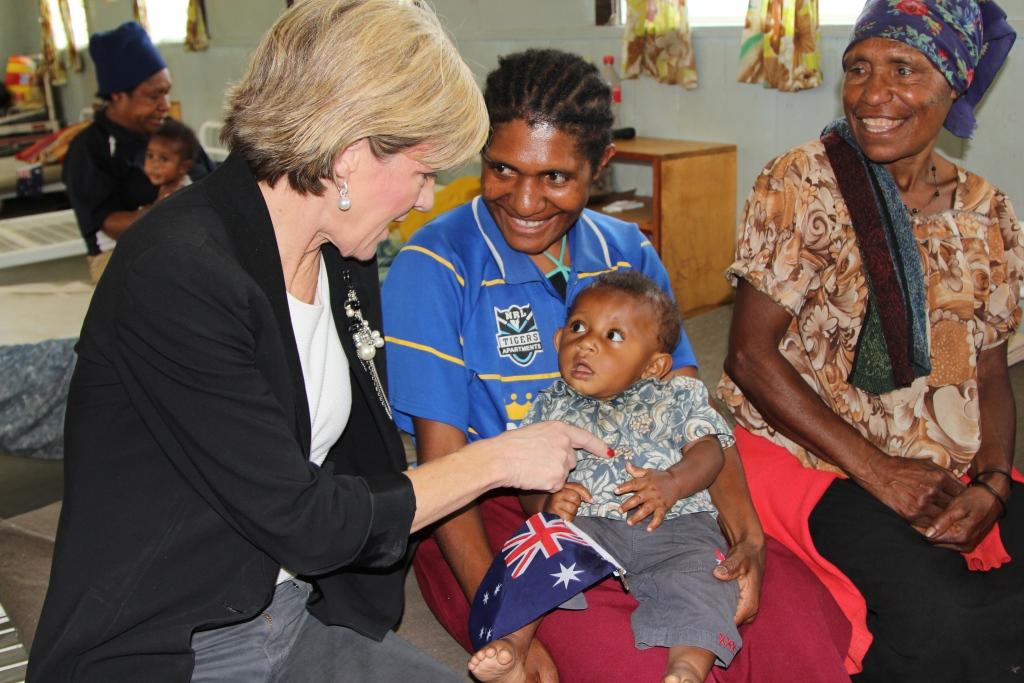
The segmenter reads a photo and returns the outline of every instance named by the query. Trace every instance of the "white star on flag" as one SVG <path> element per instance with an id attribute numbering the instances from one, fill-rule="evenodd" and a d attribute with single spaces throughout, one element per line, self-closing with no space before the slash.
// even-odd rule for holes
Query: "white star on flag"
<path id="1" fill-rule="evenodd" d="M 575 570 L 576 562 L 567 567 L 559 562 L 560 571 L 550 575 L 556 578 L 556 582 L 552 586 L 556 586 L 561 582 L 565 588 L 568 588 L 570 581 L 582 581 L 578 577 L 578 575 L 584 573 L 582 570 Z"/>
<path id="2" fill-rule="evenodd" d="M 616 570 L 618 563 L 582 531 L 553 514 L 540 512 L 527 519 L 496 555 L 474 596 L 465 633 L 471 638 L 473 649 L 477 650 L 493 640 L 515 632 Z"/>

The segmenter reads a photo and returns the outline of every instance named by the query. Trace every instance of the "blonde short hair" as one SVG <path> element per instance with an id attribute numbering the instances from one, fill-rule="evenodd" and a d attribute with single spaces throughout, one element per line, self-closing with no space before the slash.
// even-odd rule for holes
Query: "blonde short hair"
<path id="1" fill-rule="evenodd" d="M 335 157 L 350 145 L 365 138 L 379 158 L 423 144 L 425 149 L 416 159 L 437 170 L 457 166 L 480 152 L 486 141 L 488 126 L 486 109 L 479 88 L 433 12 L 422 0 L 303 0 L 284 12 L 261 40 L 253 55 L 244 78 L 228 92 L 222 139 L 246 160 L 257 179 L 274 185 L 284 175 L 296 192 L 321 195 L 325 189 L 322 180 L 332 178 Z"/>

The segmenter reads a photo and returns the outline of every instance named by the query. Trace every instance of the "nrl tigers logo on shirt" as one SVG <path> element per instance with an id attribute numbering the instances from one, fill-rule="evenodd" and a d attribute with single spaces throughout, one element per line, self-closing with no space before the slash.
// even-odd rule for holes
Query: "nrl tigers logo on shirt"
<path id="1" fill-rule="evenodd" d="M 504 309 L 494 307 L 497 329 L 496 339 L 499 354 L 510 359 L 519 366 L 526 367 L 532 362 L 536 354 L 542 351 L 541 338 L 531 306 L 527 304 L 522 306 L 514 305 Z"/>

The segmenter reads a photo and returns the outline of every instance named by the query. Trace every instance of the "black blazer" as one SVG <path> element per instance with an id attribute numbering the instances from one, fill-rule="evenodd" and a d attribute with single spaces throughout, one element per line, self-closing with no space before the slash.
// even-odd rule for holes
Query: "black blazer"
<path id="1" fill-rule="evenodd" d="M 343 309 L 346 270 L 374 329 L 381 320 L 376 265 L 343 259 L 333 247 L 322 248 L 329 272 L 332 310 L 351 368 L 353 401 L 350 421 L 321 469 L 309 463 L 310 421 L 302 373 L 291 324 L 279 254 L 267 207 L 244 160 L 233 155 L 212 175 L 155 207 L 123 236 L 94 295 L 77 345 L 78 359 L 69 394 L 65 434 L 65 490 L 50 584 L 31 654 L 28 677 L 33 681 L 188 681 L 193 667 L 191 632 L 253 618 L 270 602 L 279 566 L 316 579 L 309 610 L 325 623 L 342 624 L 378 640 L 401 616 L 408 537 L 415 505 L 399 434 L 381 406 L 369 376 L 356 357 Z M 379 377 L 386 377 L 382 352 L 377 357 Z"/>

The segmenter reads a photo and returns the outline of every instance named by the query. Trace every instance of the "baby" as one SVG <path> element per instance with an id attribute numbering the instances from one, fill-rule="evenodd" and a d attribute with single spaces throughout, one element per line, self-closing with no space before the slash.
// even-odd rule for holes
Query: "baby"
<path id="1" fill-rule="evenodd" d="M 672 351 L 682 324 L 675 304 L 652 280 L 635 271 L 605 273 L 575 298 L 566 323 L 555 335 L 561 379 L 538 395 L 522 425 L 555 418 L 588 429 L 614 448 L 616 457 L 605 458 L 578 451 L 577 466 L 560 492 L 522 497 L 523 507 L 529 515 L 543 509 L 573 522 L 613 555 L 625 569 L 628 586 L 639 604 L 631 618 L 636 648 L 668 647 L 668 662 L 663 683 L 702 683 L 716 661 L 727 667 L 742 643 L 733 620 L 739 595 L 736 581 L 721 581 L 711 574 L 727 547 L 716 522 L 717 513 L 707 490 L 723 466 L 723 449 L 734 442 L 727 424 L 709 404 L 707 390 L 697 378 L 671 377 Z M 539 621 L 481 649 L 470 658 L 469 669 L 480 681 L 525 681 L 524 655 Z"/>
<path id="2" fill-rule="evenodd" d="M 151 183 L 159 188 L 158 195 L 155 201 L 160 201 L 179 189 L 188 185 L 191 181 L 188 175 L 199 152 L 199 143 L 193 131 L 181 122 L 168 118 L 149 139 L 145 155 L 144 170 Z"/>

